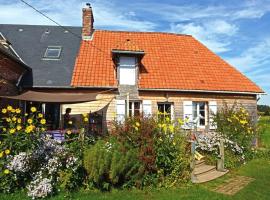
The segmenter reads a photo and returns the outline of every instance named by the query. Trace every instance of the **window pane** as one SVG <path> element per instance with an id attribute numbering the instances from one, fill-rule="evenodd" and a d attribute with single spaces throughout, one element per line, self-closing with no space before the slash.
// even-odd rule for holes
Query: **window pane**
<path id="1" fill-rule="evenodd" d="M 60 56 L 61 51 L 61 47 L 48 47 L 46 50 L 44 57 L 47 58 L 59 58 Z"/>
<path id="2" fill-rule="evenodd" d="M 164 104 L 158 104 L 158 110 L 160 113 L 164 113 Z"/>
<path id="3" fill-rule="evenodd" d="M 121 56 L 120 59 L 120 66 L 135 66 L 136 62 L 135 57 L 129 57 Z"/>

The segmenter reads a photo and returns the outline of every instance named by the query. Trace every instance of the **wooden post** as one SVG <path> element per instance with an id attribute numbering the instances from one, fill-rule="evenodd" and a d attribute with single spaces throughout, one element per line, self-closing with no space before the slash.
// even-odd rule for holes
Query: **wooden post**
<path id="1" fill-rule="evenodd" d="M 220 171 L 226 171 L 224 165 L 224 159 L 225 155 L 224 150 L 224 140 L 222 139 L 221 138 L 219 148 L 220 152 L 219 157 L 217 164 L 217 170 Z"/>
<path id="2" fill-rule="evenodd" d="M 195 155 L 196 145 L 196 141 L 191 141 L 191 157 L 192 155 L 191 160 L 190 166 L 191 170 L 191 180 L 192 182 L 196 182 L 197 178 L 194 173 L 195 165 Z"/>
<path id="3" fill-rule="evenodd" d="M 129 117 L 129 93 L 127 93 L 126 107 L 126 117 Z"/>

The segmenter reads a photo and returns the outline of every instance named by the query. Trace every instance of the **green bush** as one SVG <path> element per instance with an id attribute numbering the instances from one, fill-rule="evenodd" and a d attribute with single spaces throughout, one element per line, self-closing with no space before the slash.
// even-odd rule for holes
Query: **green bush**
<path id="1" fill-rule="evenodd" d="M 85 150 L 84 155 L 84 166 L 87 172 L 88 180 L 92 185 L 97 187 L 103 190 L 107 190 L 114 186 L 128 186 L 134 185 L 139 176 L 140 172 L 141 163 L 138 159 L 138 154 L 137 149 L 131 148 L 125 148 L 119 143 L 113 139 L 108 140 L 110 141 L 101 140 L 97 141 L 95 145 Z"/>

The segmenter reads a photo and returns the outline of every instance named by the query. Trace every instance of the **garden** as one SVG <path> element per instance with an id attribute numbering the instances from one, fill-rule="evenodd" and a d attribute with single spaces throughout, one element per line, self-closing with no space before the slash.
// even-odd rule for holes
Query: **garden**
<path id="1" fill-rule="evenodd" d="M 99 138 L 89 135 L 87 125 L 88 115 L 81 115 L 81 125 L 79 130 L 67 129 L 65 133 L 65 142 L 60 142 L 53 139 L 46 133 L 46 119 L 34 106 L 29 113 L 23 113 L 20 109 L 9 106 L 1 110 L 2 114 L 0 125 L 1 130 L 0 137 L 0 180 L 0 199 L 36 199 L 40 198 L 59 199 L 169 199 L 189 198 L 197 199 L 229 199 L 229 197 L 210 191 L 214 186 L 237 174 L 243 174 L 257 179 L 233 198 L 237 199 L 247 199 L 247 197 L 255 197 L 256 187 L 260 186 L 261 199 L 265 199 L 269 192 L 262 189 L 269 185 L 269 140 L 270 136 L 269 119 L 261 118 L 259 125 L 253 123 L 251 115 L 242 107 L 238 105 L 230 107 L 225 104 L 219 111 L 214 118 L 214 122 L 217 126 L 216 132 L 210 135 L 197 137 L 197 150 L 206 157 L 207 162 L 214 164 L 219 157 L 218 148 L 221 139 L 225 141 L 225 168 L 232 170 L 228 175 L 219 179 L 206 184 L 197 185 L 191 184 L 190 177 L 191 145 L 190 147 L 191 130 L 182 130 L 182 125 L 186 122 L 179 119 L 172 121 L 165 113 L 164 117 L 150 117 L 128 118 L 123 122 L 113 122 L 112 129 L 106 136 Z M 253 148 L 254 139 L 259 139 L 259 148 Z"/>

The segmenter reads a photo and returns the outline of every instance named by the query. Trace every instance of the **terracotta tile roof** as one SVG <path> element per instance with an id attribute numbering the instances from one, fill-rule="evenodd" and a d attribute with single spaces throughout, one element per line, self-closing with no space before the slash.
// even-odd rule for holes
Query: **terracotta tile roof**
<path id="1" fill-rule="evenodd" d="M 191 36 L 185 35 L 165 33 L 133 32 L 129 32 L 96 30 L 92 41 L 82 41 L 79 54 L 78 54 L 71 84 L 75 87 L 83 86 L 98 87 L 117 87 L 117 83 L 115 69 L 112 59 L 111 50 L 115 48 L 122 42 L 125 50 L 142 50 L 146 53 L 142 60 L 142 65 L 140 71 L 139 84 L 139 88 L 148 89 L 166 89 L 189 90 L 223 91 L 246 92 L 263 92 L 258 86 L 218 56 L 212 52 L 202 44 Z M 131 41 L 126 44 L 127 40 Z"/>
<path id="2" fill-rule="evenodd" d="M 134 42 L 129 39 L 126 39 L 123 43 L 123 41 L 120 42 L 114 47 L 111 49 L 126 51 L 143 51 L 143 49 L 141 48 Z"/>

